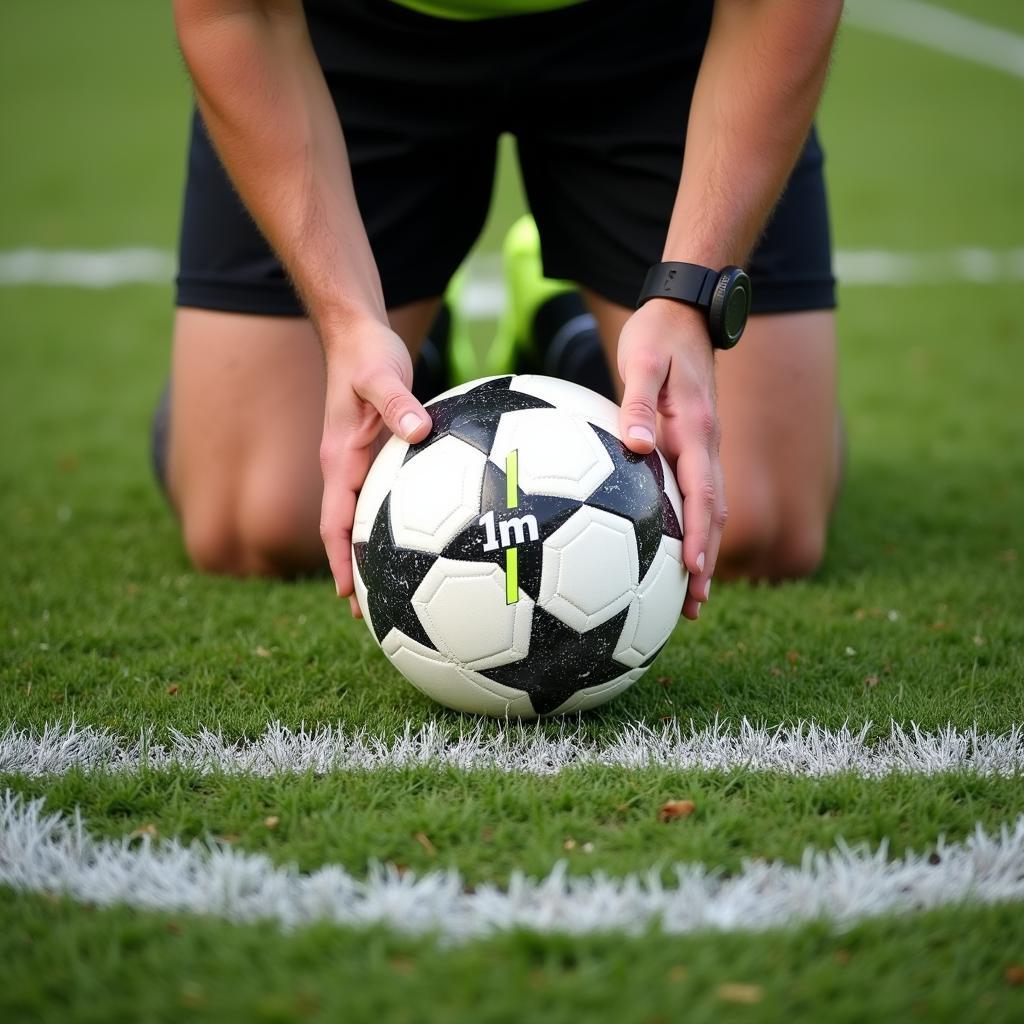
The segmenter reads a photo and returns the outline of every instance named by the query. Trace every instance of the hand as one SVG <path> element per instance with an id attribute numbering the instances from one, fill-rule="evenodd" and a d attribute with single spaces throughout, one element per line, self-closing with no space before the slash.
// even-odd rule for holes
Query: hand
<path id="1" fill-rule="evenodd" d="M 327 345 L 327 388 L 324 426 L 320 456 L 324 484 L 320 530 L 339 597 L 348 597 L 354 615 L 362 617 L 355 598 L 351 558 L 351 538 L 357 498 L 378 448 L 382 432 L 391 432 L 412 443 L 423 439 L 431 428 L 430 416 L 410 392 L 413 373 L 410 356 L 402 340 L 385 324 L 369 318 L 346 330 L 343 340 Z"/>
<path id="2" fill-rule="evenodd" d="M 719 455 L 720 430 L 715 405 L 713 351 L 702 314 L 697 310 L 666 298 L 648 301 L 628 319 L 619 338 L 617 360 L 624 387 L 620 424 L 624 441 L 631 450 L 645 455 L 654 449 L 656 432 L 663 452 L 675 469 L 683 499 L 683 560 L 691 575 L 681 614 L 690 619 L 698 618 L 701 604 L 707 601 L 727 514 Z"/>

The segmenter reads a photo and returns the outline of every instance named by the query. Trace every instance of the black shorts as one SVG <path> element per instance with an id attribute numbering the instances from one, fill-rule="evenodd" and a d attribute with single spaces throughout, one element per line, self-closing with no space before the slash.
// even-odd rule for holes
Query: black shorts
<path id="1" fill-rule="evenodd" d="M 357 197 L 390 307 L 440 295 L 482 229 L 490 203 L 499 135 L 515 135 L 525 191 L 539 228 L 546 276 L 575 281 L 620 304 L 632 308 L 649 266 L 660 259 L 681 169 L 687 113 L 710 22 L 712 0 L 592 0 L 551 12 L 466 22 L 429 17 L 383 0 L 306 0 L 310 32 L 345 132 Z M 237 198 L 197 116 L 193 125 L 181 236 L 178 305 L 269 315 L 301 315 L 302 308 L 283 270 Z M 750 263 L 754 312 L 778 312 L 835 306 L 822 152 L 813 133 Z"/>

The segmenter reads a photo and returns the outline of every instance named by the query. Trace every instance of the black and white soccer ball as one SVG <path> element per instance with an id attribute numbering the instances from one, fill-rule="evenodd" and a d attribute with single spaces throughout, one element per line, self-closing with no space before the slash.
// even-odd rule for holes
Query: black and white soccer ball
<path id="1" fill-rule="evenodd" d="M 644 457 L 631 452 L 618 439 L 618 409 L 612 402 L 579 385 L 543 376 L 503 376 L 463 384 L 428 403 L 434 426 L 423 441 L 411 445 L 393 436 L 374 461 L 357 504 L 352 538 L 356 594 L 368 626 L 392 664 L 423 693 L 456 710 L 506 717 L 526 717 L 582 711 L 600 705 L 631 685 L 646 671 L 672 632 L 684 600 L 688 576 L 682 561 L 681 499 L 673 474 L 659 451 Z"/>

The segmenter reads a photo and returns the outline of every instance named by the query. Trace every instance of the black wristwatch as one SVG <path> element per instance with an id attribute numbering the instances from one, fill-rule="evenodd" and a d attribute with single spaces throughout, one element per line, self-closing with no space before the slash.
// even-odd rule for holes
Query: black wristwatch
<path id="1" fill-rule="evenodd" d="M 711 343 L 715 348 L 726 349 L 733 347 L 740 339 L 749 316 L 751 297 L 751 286 L 749 276 L 740 267 L 728 266 L 719 271 L 699 265 L 681 262 L 663 262 L 652 267 L 649 271 L 637 302 L 637 308 L 652 298 L 669 298 L 703 309 L 706 314 Z"/>

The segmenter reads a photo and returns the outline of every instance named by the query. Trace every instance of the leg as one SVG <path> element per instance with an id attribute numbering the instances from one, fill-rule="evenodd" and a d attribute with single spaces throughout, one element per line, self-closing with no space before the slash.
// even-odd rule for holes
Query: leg
<path id="1" fill-rule="evenodd" d="M 175 322 L 167 490 L 180 519 L 186 551 L 198 570 L 243 575 L 287 576 L 314 570 L 326 564 L 318 530 L 322 487 L 318 458 L 325 388 L 322 352 L 310 323 L 302 318 L 257 316 L 181 308 Z M 438 309 L 437 299 L 407 305 L 391 314 L 392 325 L 414 352 Z"/>
<path id="2" fill-rule="evenodd" d="M 834 313 L 828 309 L 792 313 L 767 314 L 753 317 L 738 348 L 721 354 L 717 362 L 718 406 L 723 438 L 721 454 L 730 511 L 719 562 L 720 576 L 776 580 L 803 577 L 815 571 L 823 558 L 828 523 L 838 490 L 841 455 L 837 393 L 837 351 Z"/>
<path id="3" fill-rule="evenodd" d="M 831 310 L 754 316 L 738 348 L 720 354 L 717 361 L 718 411 L 722 427 L 721 456 L 730 511 L 719 556 L 717 576 L 778 580 L 808 575 L 816 569 L 823 554 L 827 525 L 838 483 L 840 457 L 837 425 L 835 317 Z M 631 311 L 589 291 L 585 296 L 598 322 L 610 364 L 614 369 L 617 338 Z M 621 383 L 615 371 L 616 384 L 621 395 Z"/>

